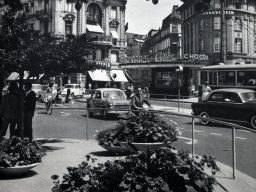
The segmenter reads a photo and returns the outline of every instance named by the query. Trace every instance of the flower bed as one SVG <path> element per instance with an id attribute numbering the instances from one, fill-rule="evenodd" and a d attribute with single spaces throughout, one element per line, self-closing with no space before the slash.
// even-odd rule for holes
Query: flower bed
<path id="1" fill-rule="evenodd" d="M 194 191 L 209 192 L 213 191 L 213 187 L 216 182 L 214 176 L 219 169 L 216 165 L 215 160 L 211 157 L 203 156 L 201 160 L 193 160 L 187 151 L 174 152 L 171 147 L 162 147 L 164 148 L 157 149 L 154 154 L 148 153 L 140 152 L 135 155 L 128 156 L 123 160 L 108 161 L 103 164 L 96 164 L 94 158 L 87 157 L 87 161 L 82 163 L 77 167 L 67 167 L 68 173 L 63 175 L 61 181 L 58 175 L 53 175 L 54 185 L 52 192 L 60 192 L 64 191 L 69 192 L 73 191 L 112 192 L 122 191 L 133 192 L 190 192 Z M 204 166 L 206 165 L 212 169 L 212 175 L 210 176 L 204 172 Z"/>
<path id="2" fill-rule="evenodd" d="M 28 138 L 22 139 L 18 137 L 13 137 L 10 139 L 3 139 L 0 143 L 0 167 L 11 167 L 29 165 L 41 162 L 41 158 L 45 155 L 44 151 L 39 144 L 35 142 L 36 141 L 30 142 Z"/>
<path id="3" fill-rule="evenodd" d="M 104 146 L 121 146 L 120 142 L 141 143 L 155 143 L 159 142 L 170 143 L 178 139 L 176 137 L 179 133 L 178 127 L 176 123 L 171 120 L 166 119 L 159 115 L 152 113 L 148 113 L 144 112 L 146 113 L 141 113 L 137 116 L 133 115 L 128 115 L 126 120 L 121 120 L 117 123 L 116 127 L 111 129 L 105 130 L 99 133 L 97 137 L 98 141 L 99 141 L 99 145 Z"/>

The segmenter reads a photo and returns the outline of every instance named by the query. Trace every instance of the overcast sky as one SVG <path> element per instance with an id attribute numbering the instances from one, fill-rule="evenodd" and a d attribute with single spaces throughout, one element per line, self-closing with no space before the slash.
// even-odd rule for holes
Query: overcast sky
<path id="1" fill-rule="evenodd" d="M 140 34 L 144 34 L 143 35 L 148 33 L 150 29 L 159 29 L 160 26 L 161 28 L 162 20 L 170 14 L 172 10 L 173 5 L 179 5 L 179 6 L 183 3 L 179 0 L 159 0 L 158 4 L 154 5 L 151 0 L 148 1 L 144 0 L 127 0 L 126 9 L 126 22 L 128 22 L 128 32 Z"/>

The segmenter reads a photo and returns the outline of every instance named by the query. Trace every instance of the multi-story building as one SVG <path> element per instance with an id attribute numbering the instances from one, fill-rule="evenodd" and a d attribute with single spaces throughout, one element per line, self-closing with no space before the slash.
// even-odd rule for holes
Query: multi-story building
<path id="1" fill-rule="evenodd" d="M 179 12 L 177 11 L 178 7 L 176 4 L 173 8 L 171 13 L 162 21 L 162 27 L 158 30 L 150 30 L 141 48 L 141 55 L 136 57 L 127 57 L 127 62 L 121 65 L 128 70 L 126 71 L 135 70 L 139 70 L 144 71 L 138 79 L 143 83 L 147 82 L 147 85 L 150 89 L 153 94 L 164 94 L 177 95 L 180 88 L 183 95 L 188 95 L 191 90 L 192 86 L 190 81 L 193 75 L 192 71 L 200 66 L 202 66 L 200 62 L 192 60 L 186 55 L 185 61 L 182 54 L 181 49 L 181 40 L 182 34 L 181 27 L 182 21 Z M 181 73 L 175 69 L 180 66 L 184 69 Z M 148 81 L 143 80 L 147 77 Z"/>
<path id="2" fill-rule="evenodd" d="M 217 64 L 221 62 L 227 64 L 236 64 L 255 63 L 256 59 L 256 0 L 211 0 L 209 4 L 202 4 L 202 0 L 182 0 L 183 4 L 179 9 L 183 21 L 182 30 L 183 34 L 182 39 L 183 44 L 182 45 L 184 54 L 186 53 L 190 54 L 197 53 L 206 54 L 208 57 L 207 65 Z"/>
<path id="3" fill-rule="evenodd" d="M 43 32 L 48 32 L 53 33 L 64 38 L 68 34 L 80 35 L 86 33 L 96 36 L 98 40 L 93 43 L 96 51 L 89 48 L 87 58 L 92 61 L 106 66 L 110 70 L 104 71 L 99 70 L 86 74 L 73 74 L 63 81 L 74 83 L 79 83 L 83 84 L 87 83 L 88 87 L 90 83 L 94 87 L 100 87 L 105 86 L 106 82 L 118 80 L 126 82 L 125 74 L 120 70 L 116 70 L 119 68 L 119 64 L 125 56 L 125 9 L 127 0 L 89 0 L 85 1 L 69 0 L 34 0 L 30 2 L 31 11 L 36 14 L 38 14 L 38 20 L 34 25 L 35 29 L 40 30 Z M 117 75 L 123 77 L 115 78 L 111 78 L 114 73 Z M 79 1 L 82 4 L 78 4 Z"/>

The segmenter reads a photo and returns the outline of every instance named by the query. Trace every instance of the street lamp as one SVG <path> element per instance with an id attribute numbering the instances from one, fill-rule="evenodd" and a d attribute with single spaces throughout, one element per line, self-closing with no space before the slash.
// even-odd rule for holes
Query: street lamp
<path id="1" fill-rule="evenodd" d="M 182 84 L 181 81 L 181 74 L 183 71 L 183 67 L 179 65 L 180 66 L 177 66 L 175 71 L 178 73 L 178 112 L 180 112 L 180 89 Z"/>

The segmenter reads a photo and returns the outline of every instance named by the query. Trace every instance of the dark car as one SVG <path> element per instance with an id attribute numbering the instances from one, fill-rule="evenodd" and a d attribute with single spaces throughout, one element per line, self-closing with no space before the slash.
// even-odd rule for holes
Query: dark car
<path id="1" fill-rule="evenodd" d="M 225 120 L 232 121 L 240 121 L 248 123 L 252 126 L 252 128 L 256 129 L 256 92 L 252 90 L 246 89 L 227 88 L 225 89 L 217 89 L 211 92 L 206 98 L 206 99 L 199 102 L 191 104 L 192 110 L 194 115 L 201 117 L 200 120 L 201 124 L 206 125 L 210 123 L 209 118 Z"/>
<path id="2" fill-rule="evenodd" d="M 89 114 L 89 116 L 92 116 L 97 113 L 101 114 L 104 119 L 106 119 L 109 114 L 116 114 L 127 113 L 130 109 L 130 103 L 127 99 L 127 97 L 124 92 L 120 89 L 110 88 L 100 88 L 92 91 L 91 98 L 87 98 L 87 106 Z"/>

